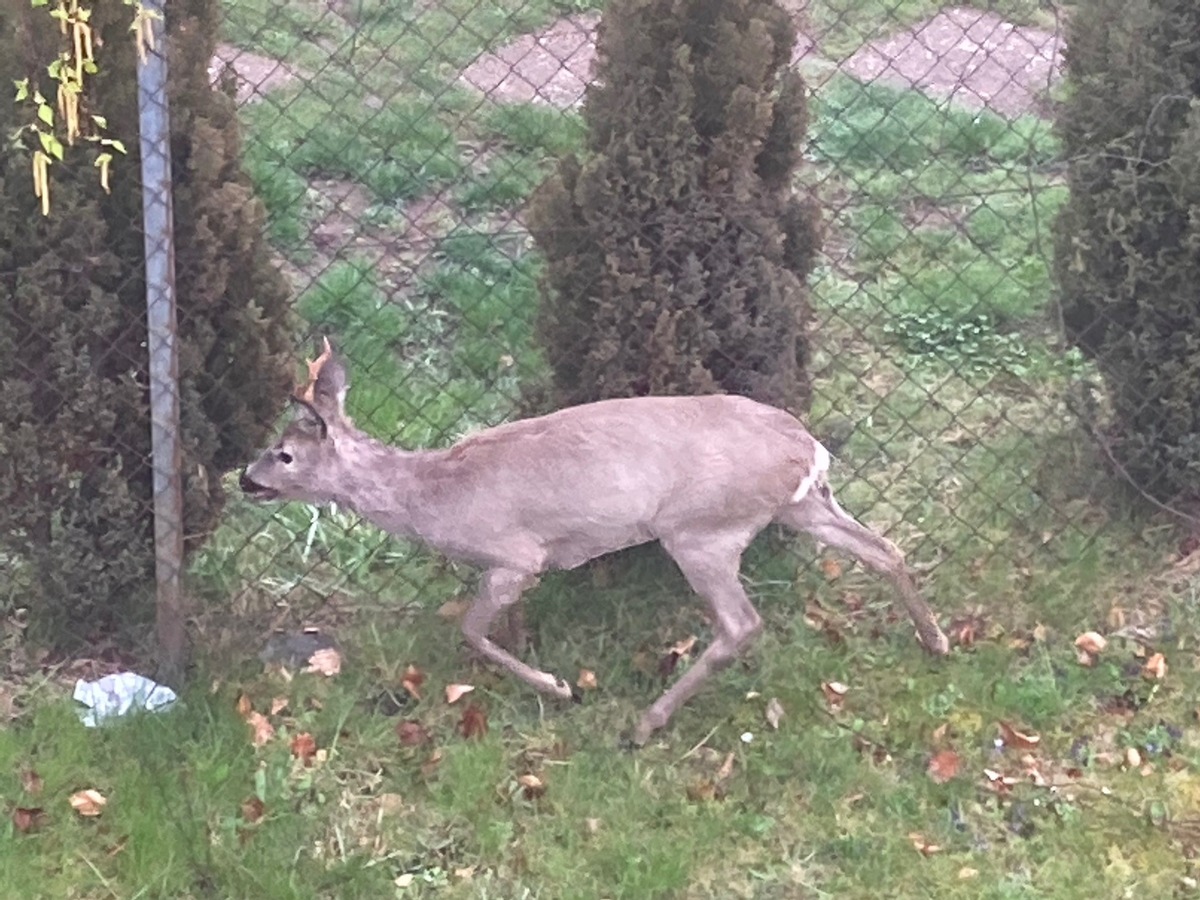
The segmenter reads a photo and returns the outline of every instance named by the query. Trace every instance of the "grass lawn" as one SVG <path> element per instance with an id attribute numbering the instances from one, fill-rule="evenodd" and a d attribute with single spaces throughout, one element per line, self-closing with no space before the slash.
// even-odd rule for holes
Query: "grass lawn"
<path id="1" fill-rule="evenodd" d="M 767 623 L 765 638 L 637 754 L 618 749 L 618 736 L 711 638 L 701 608 L 656 548 L 632 552 L 624 565 L 550 575 L 530 598 L 531 661 L 574 680 L 593 673 L 582 705 L 558 705 L 471 663 L 461 649 L 452 602 L 469 594 L 474 573 L 375 532 L 341 510 L 253 506 L 232 495 L 225 524 L 194 563 L 188 584 L 198 602 L 199 670 L 177 709 L 90 731 L 76 721 L 64 673 L 31 669 L 0 684 L 15 719 L 0 734 L 0 792 L 9 813 L 0 847 L 0 898 L 869 898 L 1198 897 L 1194 859 L 1200 837 L 1200 680 L 1195 651 L 1200 619 L 1200 561 L 1168 523 L 1138 508 L 1076 425 L 1067 403 L 1096 380 L 1085 363 L 1056 346 L 1047 231 L 1065 191 L 1053 175 L 1059 150 L 1045 123 L 948 111 L 920 97 L 834 78 L 816 94 L 805 187 L 821 197 L 829 229 L 825 257 L 811 280 L 818 326 L 813 430 L 838 448 L 834 480 L 844 504 L 902 544 L 957 646 L 944 661 L 925 657 L 882 581 L 809 543 L 768 532 L 748 553 L 744 579 Z M 296 307 L 309 327 L 333 333 L 351 360 L 350 413 L 373 434 L 414 444 L 438 444 L 511 415 L 521 382 L 542 372 L 531 334 L 540 261 L 510 215 L 582 130 L 577 117 L 531 106 L 496 107 L 449 86 L 451 73 L 483 46 L 549 19 L 565 7 L 540 2 L 353 4 L 357 32 L 316 6 L 230 0 L 229 36 L 320 74 L 246 110 L 248 167 L 268 202 L 278 250 L 311 277 Z M 402 242 L 406 204 L 433 191 L 446 197 L 453 215 L 399 284 L 367 255 L 349 251 L 316 270 L 307 234 L 321 212 L 311 184 L 320 177 L 354 182 L 369 198 L 372 235 Z M 257 655 L 270 631 L 313 623 L 341 642 L 341 671 L 331 676 L 263 666 Z M 879 24 L 881 6 L 825 3 L 811 12 L 846 29 Z M 90 787 L 108 799 L 99 816 L 76 814 L 67 798 Z M 1074 639 L 1092 629 L 1109 637 L 1103 652 L 1081 658 Z M 444 690 L 458 683 L 474 690 L 450 704 Z M 925 14 L 932 3 L 906 3 L 902 16 Z M 669 650 L 695 636 L 690 655 Z"/>

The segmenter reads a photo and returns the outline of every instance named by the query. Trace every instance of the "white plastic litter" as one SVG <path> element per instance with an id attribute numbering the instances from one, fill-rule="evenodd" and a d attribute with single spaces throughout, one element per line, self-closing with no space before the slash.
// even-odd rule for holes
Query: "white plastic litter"
<path id="1" fill-rule="evenodd" d="M 135 710 L 153 712 L 166 709 L 176 701 L 177 697 L 172 689 L 131 671 L 106 676 L 92 683 L 81 679 L 76 682 L 73 694 L 74 699 L 88 707 L 77 711 L 81 721 L 86 727 L 97 727 L 109 719 L 124 716 Z"/>

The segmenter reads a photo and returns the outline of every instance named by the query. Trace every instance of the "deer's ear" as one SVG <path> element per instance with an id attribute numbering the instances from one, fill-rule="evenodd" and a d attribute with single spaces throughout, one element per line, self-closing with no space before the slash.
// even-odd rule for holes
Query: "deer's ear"
<path id="1" fill-rule="evenodd" d="M 349 386 L 345 367 L 341 359 L 330 351 L 329 357 L 320 368 L 312 385 L 313 395 L 313 405 L 327 414 L 333 413 L 340 416 L 344 413 L 344 401 Z"/>
<path id="2" fill-rule="evenodd" d="M 321 440 L 327 439 L 328 427 L 324 418 L 313 405 L 301 398 L 292 396 L 293 421 L 304 431 L 313 434 Z"/>

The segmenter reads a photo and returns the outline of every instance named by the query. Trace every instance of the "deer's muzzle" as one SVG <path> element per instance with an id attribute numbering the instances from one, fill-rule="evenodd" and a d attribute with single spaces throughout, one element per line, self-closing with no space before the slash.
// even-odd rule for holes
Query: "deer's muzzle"
<path id="1" fill-rule="evenodd" d="M 256 482 L 247 475 L 246 471 L 243 471 L 239 478 L 239 486 L 243 493 L 252 500 L 261 501 L 269 501 L 278 497 L 278 491 L 262 485 Z"/>

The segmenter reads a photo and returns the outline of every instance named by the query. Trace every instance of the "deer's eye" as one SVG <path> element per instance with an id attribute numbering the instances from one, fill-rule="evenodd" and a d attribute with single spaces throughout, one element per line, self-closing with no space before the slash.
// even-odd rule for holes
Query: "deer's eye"
<path id="1" fill-rule="evenodd" d="M 286 451 L 278 451 L 277 457 L 279 461 L 286 465 L 290 465 L 293 461 L 292 455 Z"/>

